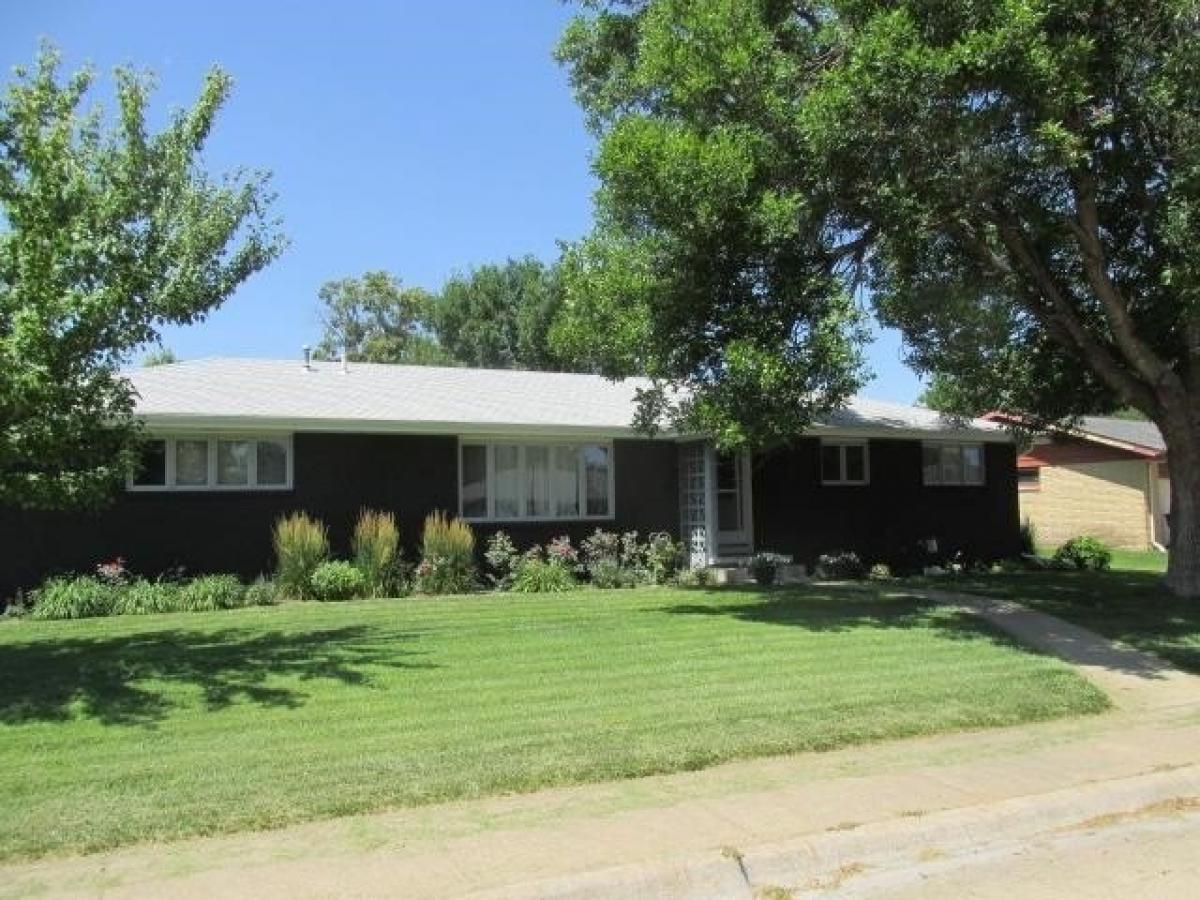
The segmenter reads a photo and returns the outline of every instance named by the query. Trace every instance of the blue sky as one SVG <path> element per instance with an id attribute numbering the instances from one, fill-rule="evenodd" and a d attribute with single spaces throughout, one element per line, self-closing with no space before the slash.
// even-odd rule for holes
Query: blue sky
<path id="1" fill-rule="evenodd" d="M 592 143 L 551 50 L 572 10 L 556 0 L 426 0 L 311 2 L 196 0 L 186 3 L 139 0 L 5 0 L 0 10 L 0 58 L 6 71 L 33 58 L 39 39 L 48 37 L 62 49 L 68 69 L 91 61 L 104 77 L 120 62 L 152 70 L 158 78 L 156 113 L 191 102 L 205 70 L 218 63 L 235 77 L 235 89 L 206 152 L 206 165 L 215 172 L 241 165 L 272 170 L 290 248 L 280 260 L 246 284 L 203 324 L 168 331 L 164 342 L 184 358 L 218 355 L 294 356 L 319 337 L 316 292 L 322 282 L 376 268 L 392 270 L 409 283 L 435 290 L 453 270 L 529 252 L 548 260 L 557 256 L 556 241 L 576 239 L 589 229 L 594 182 L 588 166 Z M 886 399 L 912 401 L 921 387 L 901 361 L 898 337 L 886 333 L 871 347 L 871 364 L 878 377 L 863 393 Z"/>

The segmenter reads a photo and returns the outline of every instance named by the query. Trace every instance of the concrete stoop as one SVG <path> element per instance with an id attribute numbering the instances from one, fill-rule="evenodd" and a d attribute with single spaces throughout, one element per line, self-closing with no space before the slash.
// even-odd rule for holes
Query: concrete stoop
<path id="1" fill-rule="evenodd" d="M 805 896 L 872 897 L 921 883 L 926 878 L 983 862 L 1019 855 L 1034 841 L 1043 846 L 1086 839 L 1115 826 L 1135 825 L 1149 829 L 1182 826 L 1200 829 L 1200 764 L 1176 769 L 977 806 L 896 818 L 840 830 L 829 830 L 787 842 L 750 847 L 727 847 L 702 855 L 609 869 L 472 894 L 478 900 L 641 898 L 696 900 Z"/>

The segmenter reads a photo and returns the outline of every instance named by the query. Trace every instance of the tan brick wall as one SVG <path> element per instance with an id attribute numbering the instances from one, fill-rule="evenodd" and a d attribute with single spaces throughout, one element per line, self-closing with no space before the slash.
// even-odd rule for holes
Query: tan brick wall
<path id="1" fill-rule="evenodd" d="M 1145 549 L 1150 542 L 1146 489 L 1148 476 L 1147 463 L 1143 461 L 1113 461 L 1042 467 L 1039 491 L 1021 491 L 1019 496 L 1022 521 L 1029 517 L 1035 527 L 1039 546 L 1055 547 L 1071 537 L 1087 534 L 1095 536 L 1118 548 Z"/>

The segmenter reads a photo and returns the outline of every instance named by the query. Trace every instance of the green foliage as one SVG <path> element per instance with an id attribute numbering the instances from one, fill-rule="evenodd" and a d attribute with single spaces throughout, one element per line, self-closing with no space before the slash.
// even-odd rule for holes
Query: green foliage
<path id="1" fill-rule="evenodd" d="M 201 170 L 203 148 L 232 86 L 230 77 L 216 68 L 207 75 L 195 104 L 172 115 L 160 133 L 150 133 L 147 123 L 152 80 L 125 67 L 115 70 L 115 115 L 110 119 L 84 106 L 95 77 L 89 69 L 61 78 L 58 52 L 45 45 L 32 68 L 20 67 L 0 99 L 0 425 L 0 503 L 57 509 L 105 501 L 134 464 L 136 433 L 131 386 L 119 369 L 135 349 L 156 341 L 163 326 L 196 323 L 281 252 L 284 242 L 267 216 L 272 200 L 265 175 L 236 173 L 216 180 Z"/>
<path id="2" fill-rule="evenodd" d="M 72 577 L 58 577 L 49 579 L 33 593 L 31 619 L 74 619 L 111 615 L 119 588 L 93 576 Z"/>
<path id="3" fill-rule="evenodd" d="M 352 563 L 345 561 L 333 560 L 320 563 L 314 570 L 310 578 L 313 596 L 319 601 L 334 602 L 351 600 L 363 596 L 367 589 L 367 581 L 362 572 Z"/>
<path id="4" fill-rule="evenodd" d="M 1111 563 L 1113 554 L 1110 548 L 1100 540 L 1091 536 L 1081 536 L 1070 539 L 1062 544 L 1055 552 L 1053 559 L 1057 564 L 1074 567 L 1074 569 L 1100 571 L 1108 569 Z"/>
<path id="5" fill-rule="evenodd" d="M 593 232 L 563 257 L 564 313 L 553 334 L 562 347 L 611 374 L 639 373 L 692 391 L 680 404 L 661 392 L 647 398 L 641 425 L 673 418 L 715 434 L 724 446 L 786 440 L 818 413 L 842 402 L 863 381 L 860 348 L 865 336 L 852 296 L 870 297 L 881 321 L 902 331 L 910 364 L 936 379 L 929 400 L 945 411 L 969 415 L 992 409 L 1022 414 L 1035 425 L 1130 406 L 1160 425 L 1175 458 L 1196 459 L 1200 438 L 1194 412 L 1200 383 L 1200 46 L 1195 0 L 974 0 L 835 0 L 812 4 L 710 0 L 581 0 L 582 13 L 569 26 L 557 51 L 597 138 L 597 221 Z M 1200 503 L 1177 504 L 1168 582 L 1177 590 L 1200 595 Z"/>
<path id="6" fill-rule="evenodd" d="M 864 578 L 868 573 L 867 567 L 858 554 L 853 551 L 839 551 L 823 555 L 818 558 L 817 573 L 820 578 L 836 580 L 856 580 Z"/>
<path id="7" fill-rule="evenodd" d="M 748 565 L 749 572 L 757 584 L 767 586 L 775 584 L 780 566 L 790 562 L 790 558 L 771 552 L 758 552 L 750 559 Z"/>
<path id="8" fill-rule="evenodd" d="M 528 556 L 519 563 L 515 573 L 511 589 L 517 593 L 555 593 L 575 589 L 578 585 L 574 573 L 569 565 L 558 559 L 546 559 L 536 556 Z"/>
<path id="9" fill-rule="evenodd" d="M 244 605 L 245 588 L 236 576 L 225 574 L 198 577 L 183 585 L 178 592 L 179 611 L 202 612 L 237 608 Z"/>
<path id="10" fill-rule="evenodd" d="M 173 351 L 166 347 L 162 347 L 144 354 L 141 365 L 146 368 L 173 364 L 180 361 Z"/>
<path id="11" fill-rule="evenodd" d="M 359 278 L 345 278 L 326 282 L 319 290 L 323 336 L 316 349 L 316 357 L 330 360 L 339 359 L 344 350 L 349 360 L 382 363 L 438 364 L 449 361 L 432 335 L 433 296 L 419 288 L 404 287 L 399 278 L 385 271 L 367 271 Z"/>
<path id="12" fill-rule="evenodd" d="M 245 606 L 264 606 L 273 605 L 279 601 L 279 589 L 274 581 L 260 576 L 245 589 L 244 602 Z"/>
<path id="13" fill-rule="evenodd" d="M 685 555 L 685 547 L 681 542 L 675 541 L 667 532 L 654 532 L 649 535 L 644 552 L 644 557 L 651 580 L 657 584 L 666 584 L 672 581 L 684 563 Z"/>
<path id="14" fill-rule="evenodd" d="M 452 359 L 463 364 L 477 367 L 564 370 L 571 368 L 567 359 L 550 349 L 548 334 L 562 304 L 562 288 L 556 267 L 547 266 L 531 255 L 518 259 L 510 259 L 502 264 L 487 264 L 453 276 L 443 286 L 436 304 L 436 328 L 441 345 Z"/>
<path id="15" fill-rule="evenodd" d="M 400 555 L 400 533 L 393 513 L 362 509 L 359 515 L 352 538 L 351 546 L 355 565 L 364 578 L 364 588 L 367 595 L 373 597 L 387 596 L 398 588 Z"/>
<path id="16" fill-rule="evenodd" d="M 702 566 L 692 566 L 680 571 L 678 578 L 678 582 L 680 586 L 691 587 L 705 587 L 712 583 L 712 573 L 709 568 Z"/>
<path id="17" fill-rule="evenodd" d="M 36 619 L 65 619 L 117 615 L 138 615 L 178 612 L 204 612 L 271 604 L 276 600 L 274 584 L 260 579 L 246 589 L 235 575 L 219 574 L 199 577 L 183 583 L 169 581 L 85 576 L 48 579 L 33 595 L 32 617 Z"/>
<path id="18" fill-rule="evenodd" d="M 440 511 L 435 511 L 426 518 L 423 529 L 421 561 L 416 572 L 418 590 L 430 594 L 454 594 L 470 592 L 476 585 L 476 573 L 474 557 L 475 539 L 471 526 L 457 518 L 450 518 Z"/>
<path id="19" fill-rule="evenodd" d="M 181 586 L 172 582 L 138 579 L 116 589 L 114 593 L 111 615 L 135 615 L 182 611 Z"/>
<path id="20" fill-rule="evenodd" d="M 507 533 L 499 529 L 489 537 L 484 557 L 490 569 L 487 578 L 497 590 L 507 590 L 511 588 L 512 582 L 522 557 Z"/>
<path id="21" fill-rule="evenodd" d="M 638 572 L 622 566 L 616 558 L 601 558 L 589 564 L 587 570 L 590 582 L 593 587 L 604 589 L 635 587 L 640 581 Z"/>
<path id="22" fill-rule="evenodd" d="M 311 578 L 315 568 L 328 557 L 329 549 L 326 526 L 302 511 L 277 519 L 273 534 L 273 545 L 276 557 L 276 581 L 281 593 L 290 599 L 307 600 L 313 597 Z"/>
<path id="23" fill-rule="evenodd" d="M 893 579 L 893 573 L 891 567 L 885 563 L 875 563 L 870 568 L 867 574 L 868 578 L 873 581 L 887 581 Z"/>

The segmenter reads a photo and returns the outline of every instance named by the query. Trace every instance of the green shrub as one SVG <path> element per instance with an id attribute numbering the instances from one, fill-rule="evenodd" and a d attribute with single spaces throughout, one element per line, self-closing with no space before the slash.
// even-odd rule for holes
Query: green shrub
<path id="1" fill-rule="evenodd" d="M 876 563 L 869 568 L 868 577 L 872 580 L 890 580 L 893 576 L 891 568 L 887 563 Z"/>
<path id="2" fill-rule="evenodd" d="M 243 600 L 245 606 L 261 606 L 272 605 L 278 602 L 278 588 L 275 582 L 260 576 L 246 588 Z"/>
<path id="3" fill-rule="evenodd" d="M 674 540 L 667 532 L 650 533 L 642 555 L 651 579 L 657 584 L 666 584 L 670 582 L 683 565 L 686 549 L 682 543 Z"/>
<path id="4" fill-rule="evenodd" d="M 31 617 L 37 619 L 75 619 L 111 615 L 119 588 L 92 576 L 76 576 L 72 577 L 57 577 L 49 579 L 34 592 Z"/>
<path id="5" fill-rule="evenodd" d="M 383 597 L 394 593 L 397 586 L 400 540 L 400 533 L 392 513 L 363 509 L 359 515 L 352 538 L 352 549 L 354 564 L 363 577 L 363 592 L 370 597 Z"/>
<path id="6" fill-rule="evenodd" d="M 244 605 L 245 588 L 236 576 L 227 574 L 200 576 L 182 586 L 178 594 L 179 610 L 189 612 L 212 611 L 236 608 Z"/>
<path id="7" fill-rule="evenodd" d="M 855 580 L 865 578 L 868 569 L 856 552 L 852 551 L 839 551 L 822 555 L 818 559 L 817 572 L 820 578 L 837 580 L 850 579 Z"/>
<path id="8" fill-rule="evenodd" d="M 353 563 L 342 561 L 326 561 L 318 565 L 311 576 L 313 596 L 322 601 L 344 601 L 363 596 L 367 589 L 367 582 L 362 572 Z"/>
<path id="9" fill-rule="evenodd" d="M 422 537 L 422 557 L 416 573 L 418 588 L 425 594 L 449 594 L 470 592 L 477 585 L 474 558 L 475 537 L 469 525 L 458 518 L 450 518 L 439 511 L 431 514 L 425 520 Z"/>
<path id="10" fill-rule="evenodd" d="M 112 615 L 134 615 L 173 612 L 181 609 L 180 586 L 173 583 L 139 579 L 116 589 L 114 599 Z"/>
<path id="11" fill-rule="evenodd" d="M 605 558 L 597 560 L 589 566 L 588 571 L 592 586 L 602 589 L 622 588 L 635 586 L 638 582 L 638 573 L 628 570 L 622 566 L 618 560 Z"/>
<path id="12" fill-rule="evenodd" d="M 709 568 L 702 566 L 691 566 L 680 571 L 677 581 L 681 586 L 696 587 L 703 587 L 709 585 L 712 580 L 712 574 Z"/>
<path id="13" fill-rule="evenodd" d="M 776 580 L 780 566 L 789 562 L 789 558 L 776 553 L 768 552 L 761 552 L 756 554 L 749 560 L 748 569 L 757 584 L 767 586 L 774 584 Z"/>
<path id="14" fill-rule="evenodd" d="M 279 518 L 274 526 L 273 543 L 277 562 L 276 581 L 281 593 L 292 599 L 307 600 L 312 598 L 311 576 L 318 565 L 327 558 L 329 550 L 327 534 L 324 524 L 302 512 Z"/>
<path id="15" fill-rule="evenodd" d="M 1055 552 L 1053 559 L 1057 564 L 1083 570 L 1087 569 L 1099 571 L 1108 569 L 1112 559 L 1112 550 L 1105 544 L 1093 536 L 1079 536 L 1071 539 L 1062 544 Z"/>
<path id="16" fill-rule="evenodd" d="M 497 590 L 506 590 L 510 589 L 522 556 L 507 533 L 501 530 L 495 532 L 489 537 L 484 557 L 490 569 L 487 578 Z"/>
<path id="17" fill-rule="evenodd" d="M 550 593 L 567 591 L 577 587 L 577 582 L 574 574 L 569 566 L 557 559 L 547 560 L 535 556 L 525 558 L 517 567 L 511 590 L 518 593 Z"/>

